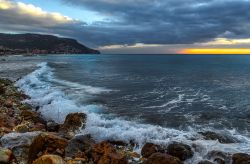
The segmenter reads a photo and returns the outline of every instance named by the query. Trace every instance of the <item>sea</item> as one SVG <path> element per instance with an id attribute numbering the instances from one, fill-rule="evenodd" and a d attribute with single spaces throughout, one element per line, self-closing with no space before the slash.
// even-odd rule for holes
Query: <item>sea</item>
<path id="1" fill-rule="evenodd" d="M 33 105 L 43 117 L 61 124 L 68 113 L 83 112 L 87 114 L 86 128 L 81 130 L 80 134 L 89 134 L 98 141 L 107 140 L 120 140 L 138 144 L 134 149 L 138 151 L 147 141 L 163 145 L 167 145 L 174 141 L 181 142 L 194 147 L 195 154 L 193 158 L 186 161 L 186 163 L 193 163 L 205 158 L 210 151 L 221 151 L 229 153 L 243 152 L 250 153 L 250 56 L 246 55 L 75 55 L 56 55 L 18 56 L 0 57 L 0 77 L 15 80 L 18 87 L 32 98 L 25 101 Z M 226 144 L 211 140 L 205 140 L 200 132 L 209 131 L 218 133 L 234 139 L 236 143 Z"/>

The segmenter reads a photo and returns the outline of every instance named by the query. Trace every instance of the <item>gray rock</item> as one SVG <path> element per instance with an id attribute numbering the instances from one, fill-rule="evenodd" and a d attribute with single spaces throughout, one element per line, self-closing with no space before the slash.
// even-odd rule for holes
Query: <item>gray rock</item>
<path id="1" fill-rule="evenodd" d="M 75 136 L 74 138 L 69 141 L 68 145 L 65 149 L 65 156 L 68 157 L 73 157 L 76 153 L 81 152 L 87 152 L 91 150 L 91 148 L 95 143 L 95 142 L 91 137 L 90 135 L 78 135 L 80 136 Z"/>
<path id="2" fill-rule="evenodd" d="M 199 132 L 202 136 L 203 134 L 204 139 L 207 140 L 217 140 L 221 143 L 235 143 L 236 141 L 237 140 L 233 138 L 223 134 L 219 134 L 214 132 L 208 131 L 204 132 Z"/>
<path id="3" fill-rule="evenodd" d="M 40 132 L 30 132 L 26 133 L 10 133 L 3 136 L 0 141 L 3 147 L 6 148 L 11 149 L 13 153 L 13 154 L 19 163 L 28 163 L 28 158 L 30 146 L 36 137 L 42 133 Z"/>
<path id="4" fill-rule="evenodd" d="M 178 157 L 180 160 L 185 161 L 187 159 L 192 158 L 194 153 L 193 152 L 190 146 L 182 143 L 174 142 L 168 146 L 167 149 L 168 154 L 169 154 L 173 156 Z"/>

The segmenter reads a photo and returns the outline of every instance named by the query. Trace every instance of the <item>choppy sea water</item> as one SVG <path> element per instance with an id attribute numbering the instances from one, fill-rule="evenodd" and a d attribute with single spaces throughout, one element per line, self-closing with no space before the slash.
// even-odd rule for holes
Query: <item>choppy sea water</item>
<path id="1" fill-rule="evenodd" d="M 62 122 L 68 113 L 77 112 L 83 112 L 88 115 L 87 126 L 81 133 L 89 133 L 98 140 L 111 139 L 137 142 L 141 146 L 146 142 L 152 142 L 162 144 L 167 144 L 173 141 L 179 141 L 189 144 L 199 145 L 199 151 L 195 152 L 195 157 L 185 162 L 190 164 L 205 157 L 208 151 L 217 150 L 228 152 L 241 152 L 250 153 L 250 56 L 238 55 L 221 55 L 217 56 L 197 55 L 84 55 L 67 55 L 55 56 L 51 55 L 30 57 L 20 56 L 8 57 L 6 61 L 0 61 L 0 76 L 6 76 L 21 75 L 29 73 L 16 82 L 16 85 L 32 98 L 27 102 L 40 107 L 39 111 L 47 119 Z M 233 144 L 222 144 L 217 141 L 205 141 L 199 133 L 203 131 L 212 131 L 235 138 L 237 142 Z"/>

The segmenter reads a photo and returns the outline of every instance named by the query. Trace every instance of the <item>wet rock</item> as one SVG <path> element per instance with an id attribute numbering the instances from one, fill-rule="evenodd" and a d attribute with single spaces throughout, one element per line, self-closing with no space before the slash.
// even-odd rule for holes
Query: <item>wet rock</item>
<path id="1" fill-rule="evenodd" d="M 75 138 L 71 139 L 68 144 L 68 145 L 65 149 L 65 156 L 68 157 L 74 157 L 78 155 L 77 153 L 80 152 L 88 153 L 91 149 L 94 146 L 95 142 L 91 137 L 90 135 L 78 135 L 80 136 L 75 136 Z"/>
<path id="2" fill-rule="evenodd" d="M 209 131 L 205 132 L 198 132 L 202 135 L 203 135 L 205 140 L 217 140 L 221 143 L 235 143 L 236 141 L 236 140 L 228 136 L 221 134 L 216 133 L 214 132 Z"/>
<path id="3" fill-rule="evenodd" d="M 30 146 L 29 153 L 29 163 L 33 163 L 31 162 L 36 159 L 38 154 L 45 154 L 45 153 L 62 155 L 64 154 L 64 150 L 68 143 L 68 141 L 51 133 L 42 133 L 35 138 Z"/>
<path id="4" fill-rule="evenodd" d="M 223 152 L 215 150 L 211 151 L 206 155 L 206 158 L 219 164 L 230 163 L 231 157 L 232 156 L 228 153 Z"/>
<path id="5" fill-rule="evenodd" d="M 52 132 L 58 132 L 60 127 L 60 125 L 53 121 L 48 121 L 46 127 L 47 125 L 47 131 Z"/>
<path id="6" fill-rule="evenodd" d="M 156 145 L 152 143 L 146 143 L 143 147 L 141 151 L 141 155 L 145 158 L 147 158 L 154 153 L 161 152 L 162 152 L 162 150 L 160 146 L 158 145 Z"/>
<path id="7" fill-rule="evenodd" d="M 167 154 L 163 153 L 155 153 L 151 155 L 146 162 L 146 164 L 184 164 L 180 161 L 181 160 L 177 158 Z"/>
<path id="8" fill-rule="evenodd" d="M 24 119 L 23 120 L 29 121 L 34 123 L 34 124 L 38 123 L 46 125 L 47 122 L 36 112 L 29 110 L 21 110 L 20 116 Z"/>
<path id="9" fill-rule="evenodd" d="M 232 158 L 232 164 L 250 164 L 250 155 L 248 154 L 240 153 L 236 153 L 238 154 L 234 154 Z"/>
<path id="10" fill-rule="evenodd" d="M 198 162 L 198 164 L 214 164 L 214 163 L 207 160 L 203 160 L 203 161 Z"/>
<path id="11" fill-rule="evenodd" d="M 168 154 L 172 155 L 173 156 L 178 157 L 180 160 L 185 161 L 185 160 L 190 158 L 193 157 L 193 153 L 194 154 L 192 150 L 191 151 L 191 147 L 185 144 L 175 142 L 171 144 L 167 147 L 167 150 Z"/>
<path id="12" fill-rule="evenodd" d="M 3 136 L 0 140 L 1 143 L 4 148 L 7 148 L 12 150 L 13 154 L 17 160 L 18 161 L 21 163 L 28 163 L 30 147 L 34 140 L 40 133 L 41 132 L 29 132 L 27 133 L 10 133 Z"/>
<path id="13" fill-rule="evenodd" d="M 216 162 L 216 164 L 226 164 L 226 163 L 223 159 L 219 158 L 217 158 L 213 160 L 215 161 L 213 162 Z"/>
<path id="14" fill-rule="evenodd" d="M 0 163 L 2 164 L 6 164 L 10 163 L 11 159 L 12 161 L 13 156 L 12 155 L 12 151 L 8 149 L 4 148 L 0 148 Z"/>
<path id="15" fill-rule="evenodd" d="M 63 125 L 61 126 L 60 131 L 63 132 L 74 132 L 78 131 L 82 126 L 84 129 L 86 120 L 87 117 L 86 114 L 82 113 L 73 113 L 66 116 L 65 121 Z"/>
<path id="16" fill-rule="evenodd" d="M 110 163 L 115 164 L 127 164 L 128 162 L 128 161 L 125 155 L 118 152 L 117 151 L 114 147 L 114 146 L 109 143 L 105 141 L 103 142 L 102 142 L 93 146 L 91 154 L 93 159 L 95 163 L 102 164 Z"/>
<path id="17" fill-rule="evenodd" d="M 21 105 L 20 104 L 19 109 L 25 111 L 23 110 L 30 111 L 32 110 L 32 106 L 28 104 L 27 105 L 26 103 Z"/>
<path id="18" fill-rule="evenodd" d="M 55 155 L 44 155 L 42 156 L 33 162 L 33 164 L 66 164 L 64 160 L 59 156 Z"/>

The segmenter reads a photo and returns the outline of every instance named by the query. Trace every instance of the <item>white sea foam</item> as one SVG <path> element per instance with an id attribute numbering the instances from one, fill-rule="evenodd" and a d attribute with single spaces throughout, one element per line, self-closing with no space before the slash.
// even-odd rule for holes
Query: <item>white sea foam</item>
<path id="1" fill-rule="evenodd" d="M 99 112 L 102 108 L 101 106 L 85 104 L 86 105 L 79 104 L 57 87 L 52 85 L 51 81 L 55 81 L 55 77 L 53 75 L 53 71 L 46 63 L 42 63 L 37 70 L 21 79 L 15 84 L 19 87 L 32 98 L 26 102 L 41 108 L 39 110 L 42 115 L 48 119 L 52 119 L 57 122 L 61 123 L 67 114 L 75 112 L 83 112 L 88 115 L 86 129 L 81 132 L 84 133 L 90 133 L 95 139 L 99 140 L 112 139 L 116 140 L 133 141 L 137 143 L 139 148 L 146 142 L 151 142 L 166 145 L 172 141 L 178 141 L 186 143 L 190 145 L 194 144 L 197 145 L 198 149 L 195 153 L 194 157 L 185 163 L 195 163 L 199 160 L 204 158 L 207 153 L 212 150 L 219 150 L 229 152 L 243 152 L 250 153 L 250 138 L 243 136 L 235 131 L 229 131 L 227 132 L 241 142 L 233 144 L 222 144 L 217 141 L 204 141 L 201 136 L 197 133 L 195 129 L 190 128 L 189 130 L 185 131 L 157 126 L 148 124 L 139 123 L 136 121 L 128 121 L 121 118 L 109 118 Z M 71 83 L 63 81 L 62 83 L 71 86 L 80 87 L 79 84 Z M 176 99 L 169 102 L 171 103 L 175 103 L 182 100 L 182 95 Z M 87 93 L 96 93 L 95 88 L 91 87 L 95 92 L 91 91 Z M 100 91 L 98 87 L 98 93 Z M 87 88 L 82 87 L 83 89 Z"/>

